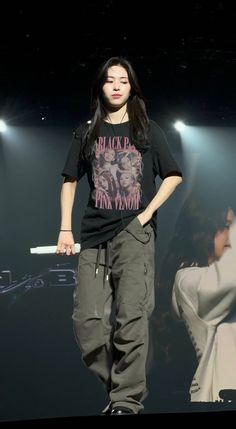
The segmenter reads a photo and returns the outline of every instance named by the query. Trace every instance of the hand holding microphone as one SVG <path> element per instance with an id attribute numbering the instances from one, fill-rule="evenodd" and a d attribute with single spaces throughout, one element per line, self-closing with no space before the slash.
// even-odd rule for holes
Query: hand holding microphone
<path id="1" fill-rule="evenodd" d="M 52 246 L 40 246 L 32 248 L 30 248 L 30 253 L 33 254 L 60 254 L 65 255 L 66 253 L 66 249 L 64 248 L 62 252 L 59 252 L 57 253 L 58 246 L 54 245 L 50 245 Z M 72 254 L 76 254 L 80 252 L 80 245 L 79 243 L 75 243 L 74 245 L 75 251 L 76 252 Z M 71 254 L 73 253 L 69 253 L 69 255 Z"/>
<path id="2" fill-rule="evenodd" d="M 73 235 L 71 230 L 65 229 L 61 229 L 60 232 L 58 241 L 57 246 L 39 246 L 34 248 L 30 248 L 30 253 L 33 254 L 49 254 L 68 255 L 66 256 L 74 255 L 80 252 L 80 247 L 81 247 L 79 243 L 74 243 L 74 240 Z"/>
<path id="3" fill-rule="evenodd" d="M 58 241 L 57 245 L 56 254 L 61 255 L 68 255 L 66 256 L 75 255 L 75 253 L 76 253 L 74 240 L 72 232 L 70 229 L 61 229 L 60 232 Z"/>

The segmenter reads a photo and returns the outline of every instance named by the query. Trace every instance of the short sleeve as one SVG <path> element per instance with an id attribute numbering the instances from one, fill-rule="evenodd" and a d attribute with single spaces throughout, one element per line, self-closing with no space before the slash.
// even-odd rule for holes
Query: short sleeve
<path id="1" fill-rule="evenodd" d="M 77 180 L 77 181 L 81 179 L 85 173 L 85 162 L 81 159 L 81 155 L 82 133 L 82 126 L 75 131 L 73 139 L 71 145 L 68 152 L 66 161 L 64 167 L 62 171 L 62 176 L 69 176 Z"/>
<path id="2" fill-rule="evenodd" d="M 154 121 L 150 121 L 150 141 L 152 150 L 153 158 L 154 171 L 155 175 L 159 175 L 163 181 L 166 177 L 173 176 L 178 176 L 182 177 L 182 173 L 180 168 L 173 156 L 170 149 L 165 135 L 163 131 Z"/>

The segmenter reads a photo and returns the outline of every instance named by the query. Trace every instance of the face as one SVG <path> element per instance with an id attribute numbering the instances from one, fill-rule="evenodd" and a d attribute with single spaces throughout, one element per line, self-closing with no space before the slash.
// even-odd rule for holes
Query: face
<path id="1" fill-rule="evenodd" d="M 234 213 L 230 208 L 227 213 L 226 221 L 224 229 L 217 231 L 217 232 L 214 239 L 214 255 L 213 260 L 215 261 L 220 259 L 227 247 L 230 247 L 229 234 L 229 229 L 231 224 L 232 224 L 234 217 Z"/>
<path id="2" fill-rule="evenodd" d="M 132 175 L 129 173 L 122 173 L 120 177 L 120 184 L 122 188 L 126 188 L 130 186 L 131 185 L 133 181 L 132 179 Z"/>
<path id="3" fill-rule="evenodd" d="M 121 166 L 124 170 L 127 170 L 131 168 L 131 163 L 130 159 L 126 156 L 122 157 L 124 158 L 121 158 L 120 162 Z"/>
<path id="4" fill-rule="evenodd" d="M 108 68 L 107 78 L 105 83 L 102 88 L 103 92 L 103 95 L 107 105 L 114 108 L 120 108 L 125 105 L 128 99 L 130 94 L 131 86 L 129 82 L 127 71 L 120 65 L 116 65 Z"/>
<path id="5" fill-rule="evenodd" d="M 108 183 L 108 182 L 105 177 L 101 175 L 98 180 L 99 180 L 99 184 L 101 187 L 102 188 L 107 191 L 109 186 Z"/>
<path id="6" fill-rule="evenodd" d="M 111 149 L 112 150 L 106 150 L 104 153 L 104 158 L 107 162 L 111 162 L 115 160 L 115 151 Z"/>

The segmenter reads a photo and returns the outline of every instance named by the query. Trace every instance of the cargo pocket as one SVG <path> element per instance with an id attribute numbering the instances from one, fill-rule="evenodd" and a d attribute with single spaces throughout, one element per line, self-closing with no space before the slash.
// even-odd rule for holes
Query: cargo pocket
<path id="1" fill-rule="evenodd" d="M 125 231 L 126 231 L 139 241 L 144 244 L 146 244 L 150 241 L 153 229 L 152 228 L 150 224 L 149 224 L 142 226 L 138 218 L 136 216 L 128 225 L 125 229 Z"/>

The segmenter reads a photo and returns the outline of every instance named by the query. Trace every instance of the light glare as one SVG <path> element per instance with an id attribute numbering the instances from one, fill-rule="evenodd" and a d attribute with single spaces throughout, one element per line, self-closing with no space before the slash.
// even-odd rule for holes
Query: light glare
<path id="1" fill-rule="evenodd" d="M 6 124 L 1 118 L 0 120 L 0 132 L 5 132 L 7 128 Z"/>
<path id="2" fill-rule="evenodd" d="M 180 132 L 184 130 L 185 126 L 184 122 L 180 121 L 176 121 L 174 125 L 175 129 Z"/>

